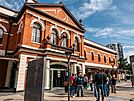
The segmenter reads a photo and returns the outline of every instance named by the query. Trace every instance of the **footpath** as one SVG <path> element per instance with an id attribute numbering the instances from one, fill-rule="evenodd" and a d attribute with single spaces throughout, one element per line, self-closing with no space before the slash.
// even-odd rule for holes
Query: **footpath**
<path id="1" fill-rule="evenodd" d="M 130 99 L 134 97 L 134 88 L 131 87 L 131 83 L 130 81 L 124 82 L 126 81 L 122 81 L 119 83 L 117 83 L 117 91 L 116 95 L 115 93 L 110 93 L 110 96 L 109 97 L 105 97 L 105 101 L 130 101 Z M 56 87 L 58 88 L 54 88 L 51 90 L 45 90 L 44 97 L 44 101 L 67 101 L 68 99 L 67 93 L 64 92 L 64 88 L 62 87 Z M 0 92 L 0 101 L 24 101 L 24 92 L 13 93 L 11 92 Z M 71 101 L 96 101 L 96 97 L 95 99 L 93 92 L 88 90 L 85 90 L 84 93 L 84 97 L 70 97 Z"/>

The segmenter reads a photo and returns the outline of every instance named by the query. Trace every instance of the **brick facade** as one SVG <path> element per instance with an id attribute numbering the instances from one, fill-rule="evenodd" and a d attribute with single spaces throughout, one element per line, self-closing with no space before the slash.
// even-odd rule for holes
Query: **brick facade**
<path id="1" fill-rule="evenodd" d="M 71 73 L 75 73 L 76 74 L 78 70 L 77 71 L 78 67 L 83 74 L 87 73 L 86 68 L 88 68 L 94 70 L 101 66 L 102 69 L 106 69 L 108 70 L 112 68 L 111 64 L 109 61 L 109 57 L 112 61 L 114 58 L 115 62 L 115 63 L 114 67 L 117 68 L 116 52 L 101 45 L 84 38 L 85 29 L 82 27 L 81 23 L 77 21 L 67 8 L 62 4 L 42 4 L 34 3 L 32 4 L 26 3 L 21 11 L 17 12 L 1 7 L 2 8 L 7 10 L 17 16 L 11 16 L 7 14 L 3 14 L 0 18 L 0 26 L 4 31 L 2 44 L 0 46 L 0 61 L 7 61 L 7 65 L 9 62 L 14 62 L 18 65 L 14 68 L 16 69 L 16 74 L 14 88 L 16 88 L 16 91 L 24 90 L 25 80 L 28 61 L 32 61 L 34 59 L 42 57 L 46 58 L 46 65 L 47 67 L 45 79 L 46 80 L 45 85 L 45 89 L 49 89 L 53 87 L 52 81 L 53 81 L 54 76 L 50 76 L 49 75 L 51 71 L 51 75 L 56 72 L 56 70 L 61 72 L 64 71 L 62 70 L 67 71 L 62 68 L 58 69 L 50 68 L 53 66 L 58 67 L 56 66 L 62 67 L 63 64 L 63 66 L 67 66 L 67 59 L 65 53 L 65 51 L 71 48 L 72 48 L 75 43 L 75 37 L 78 41 L 78 50 L 75 50 L 71 57 L 70 61 L 71 63 Z M 41 26 L 40 32 L 40 36 L 33 36 L 33 28 L 36 22 L 37 23 Z M 53 31 L 54 29 L 57 33 L 57 45 L 53 45 L 52 43 L 54 39 L 53 38 Z M 63 38 L 62 34 L 65 33 L 67 39 L 66 44 L 67 42 L 67 47 L 61 46 L 62 44 Z M 33 37 L 36 38 L 40 37 L 40 42 L 33 42 L 32 39 Z M 91 58 L 91 52 L 95 53 L 94 54 L 94 62 Z M 100 56 L 100 63 L 98 60 L 98 53 Z M 9 82 L 10 86 L 10 80 L 4 80 Z M 104 55 L 106 58 L 105 62 L 104 60 Z M 8 71 L 8 66 L 6 66 L 6 67 Z M 14 21 L 11 23 L 12 19 Z M 8 84 L 6 81 L 5 84 Z M 10 29 L 11 26 L 11 31 Z"/>

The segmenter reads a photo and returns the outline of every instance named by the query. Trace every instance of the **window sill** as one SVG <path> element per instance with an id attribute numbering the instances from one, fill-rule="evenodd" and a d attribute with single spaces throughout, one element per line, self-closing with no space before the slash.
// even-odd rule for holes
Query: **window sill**
<path id="1" fill-rule="evenodd" d="M 31 42 L 34 44 L 40 44 L 42 43 L 35 42 Z"/>

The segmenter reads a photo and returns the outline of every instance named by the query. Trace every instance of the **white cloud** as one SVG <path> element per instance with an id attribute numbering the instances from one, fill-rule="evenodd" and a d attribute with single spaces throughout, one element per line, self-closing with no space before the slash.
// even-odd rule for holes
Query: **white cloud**
<path id="1" fill-rule="evenodd" d="M 134 51 L 125 51 L 124 55 L 125 56 L 123 57 L 128 59 L 128 62 L 131 62 L 129 60 L 129 56 L 134 55 Z"/>
<path id="2" fill-rule="evenodd" d="M 100 30 L 93 36 L 96 37 L 101 37 L 105 38 L 106 37 L 110 37 L 108 36 L 114 32 L 114 29 L 112 28 L 105 28 Z"/>
<path id="3" fill-rule="evenodd" d="M 123 48 L 125 48 L 128 49 L 126 48 L 133 49 L 134 49 L 134 46 L 123 46 Z"/>
<path id="4" fill-rule="evenodd" d="M 118 27 L 116 28 L 112 27 L 114 28 L 107 27 L 106 28 L 98 30 L 97 31 L 94 36 L 95 37 L 104 37 L 102 38 L 106 37 L 110 37 L 108 36 L 113 37 L 124 37 L 125 38 L 129 37 L 131 37 L 129 38 L 134 37 L 134 29 L 125 29 L 124 27 L 122 28 Z M 99 28 L 98 27 L 98 29 L 99 29 Z"/>
<path id="5" fill-rule="evenodd" d="M 90 27 L 85 29 L 87 30 L 85 31 L 90 32 L 96 32 L 100 30 L 100 28 L 94 28 Z"/>
<path id="6" fill-rule="evenodd" d="M 84 5 L 83 3 L 81 7 L 74 11 L 73 11 L 75 15 L 79 18 L 80 18 L 84 19 L 97 12 L 102 11 L 109 8 L 112 3 L 112 0 L 90 0 L 90 2 L 85 2 Z"/>

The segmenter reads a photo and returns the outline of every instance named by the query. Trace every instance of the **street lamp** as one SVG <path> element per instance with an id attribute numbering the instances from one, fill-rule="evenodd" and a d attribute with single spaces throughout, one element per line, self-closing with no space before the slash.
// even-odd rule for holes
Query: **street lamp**
<path id="1" fill-rule="evenodd" d="M 113 75 L 115 71 L 114 69 L 115 61 L 114 60 L 110 61 L 110 62 L 112 66 L 111 75 Z"/>
<path id="2" fill-rule="evenodd" d="M 65 53 L 67 57 L 68 61 L 68 101 L 70 101 L 70 59 L 73 52 L 74 54 L 74 45 L 75 47 L 74 43 L 72 47 L 71 45 L 71 49 L 70 47 L 69 50 L 66 50 Z"/>
<path id="3" fill-rule="evenodd" d="M 68 101 L 70 101 L 70 60 L 72 52 L 73 51 L 66 51 L 65 53 L 67 57 L 68 61 Z"/>

